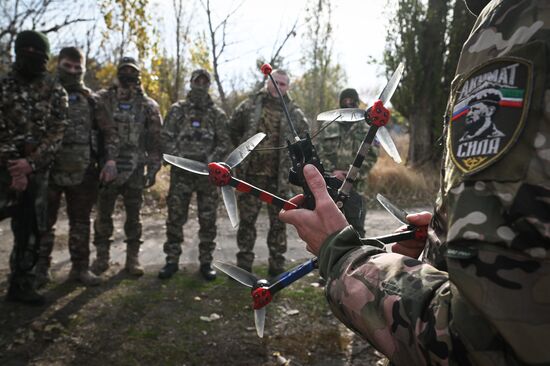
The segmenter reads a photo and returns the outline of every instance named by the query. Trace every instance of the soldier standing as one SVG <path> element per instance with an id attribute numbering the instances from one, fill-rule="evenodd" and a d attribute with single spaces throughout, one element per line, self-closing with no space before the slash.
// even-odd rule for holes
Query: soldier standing
<path id="1" fill-rule="evenodd" d="M 41 233 L 46 230 L 46 201 L 49 164 L 53 161 L 55 152 L 59 148 L 67 122 L 67 95 L 64 89 L 47 73 L 46 66 L 49 56 L 49 42 L 44 34 L 33 31 L 23 31 L 18 34 L 15 43 L 15 62 L 11 72 L 0 79 L 0 219 L 11 217 L 11 226 L 14 237 L 14 245 L 10 258 L 11 271 L 6 299 L 35 305 L 44 303 L 44 297 L 35 291 L 32 270 L 36 262 Z"/>
<path id="2" fill-rule="evenodd" d="M 82 282 L 86 285 L 98 285 L 101 279 L 89 271 L 90 214 L 97 197 L 99 182 L 108 183 L 116 177 L 116 164 L 114 159 L 117 155 L 118 136 L 112 121 L 108 117 L 105 108 L 94 93 L 84 85 L 83 78 L 85 70 L 85 60 L 80 49 L 68 46 L 60 51 L 58 59 L 58 79 L 68 93 L 69 107 L 68 125 L 64 135 L 61 147 L 57 154 L 50 172 L 50 180 L 48 188 L 48 221 L 47 230 L 41 241 L 38 261 L 35 270 L 37 287 L 43 286 L 50 280 L 49 271 L 55 236 L 55 225 L 62 195 L 65 194 L 69 224 L 69 236 L 68 243 L 72 265 L 68 278 Z M 103 167 L 100 174 L 98 166 L 100 161 Z"/>
<path id="3" fill-rule="evenodd" d="M 118 131 L 119 143 L 119 150 L 116 162 L 118 173 L 117 178 L 111 183 L 100 188 L 99 193 L 96 219 L 94 223 L 94 244 L 97 250 L 97 256 L 92 266 L 92 270 L 96 275 L 105 272 L 109 266 L 111 237 L 113 232 L 113 223 L 112 216 L 117 196 L 122 196 L 126 214 L 125 229 L 127 247 L 125 268 L 131 275 L 140 276 L 144 274 L 139 262 L 139 251 L 141 243 L 142 228 L 140 220 L 140 212 L 143 199 L 143 189 L 154 185 L 156 174 L 160 168 L 161 140 L 160 134 L 162 119 L 157 103 L 144 94 L 140 80 L 140 69 L 136 61 L 130 57 L 123 57 L 118 64 L 117 79 L 112 87 L 98 93 L 101 100 L 115 124 Z"/>
<path id="4" fill-rule="evenodd" d="M 264 89 L 252 95 L 237 107 L 230 121 L 230 132 L 232 143 L 237 146 L 258 132 L 264 132 L 267 136 L 262 143 L 241 166 L 240 170 L 242 179 L 266 190 L 284 197 L 288 195 L 289 189 L 288 177 L 290 166 L 290 159 L 286 149 L 277 149 L 286 145 L 286 139 L 291 138 L 291 132 L 285 117 L 281 103 L 274 85 L 268 80 Z M 256 238 L 256 230 L 255 226 L 262 202 L 251 195 L 241 194 L 238 198 L 240 221 L 237 236 L 237 242 L 239 249 L 237 256 L 237 265 L 247 271 L 251 271 L 254 258 L 253 250 Z M 287 248 L 285 224 L 280 221 L 277 216 L 277 209 L 273 206 L 267 205 L 270 225 L 267 240 L 269 251 L 269 275 L 275 276 L 283 272 L 285 261 L 284 254 Z M 287 73 L 282 70 L 273 70 L 272 75 L 283 95 L 298 134 L 305 134 L 309 129 L 307 121 L 302 111 L 290 98 L 287 93 L 290 86 L 290 80 Z"/>
<path id="5" fill-rule="evenodd" d="M 206 163 L 222 160 L 228 152 L 230 143 L 227 128 L 227 118 L 224 112 L 214 104 L 208 92 L 211 81 L 210 74 L 205 70 L 199 69 L 192 72 L 190 83 L 191 87 L 186 99 L 178 102 L 173 105 L 168 113 L 162 133 L 166 154 L 175 155 Z M 170 278 L 178 269 L 179 258 L 182 252 L 181 245 L 184 239 L 182 227 L 187 222 L 189 205 L 193 191 L 197 193 L 198 216 L 200 228 L 199 233 L 199 250 L 200 272 L 207 281 L 216 279 L 216 271 L 211 267 L 212 255 L 216 245 L 214 241 L 216 234 L 216 212 L 218 204 L 218 191 L 216 187 L 208 182 L 208 178 L 190 173 L 172 166 L 170 185 L 167 201 L 168 211 L 168 217 L 166 223 L 166 230 L 167 240 L 164 245 L 164 251 L 166 255 L 166 264 L 158 274 L 161 279 Z"/>
<path id="6" fill-rule="evenodd" d="M 281 219 L 295 225 L 311 252 L 319 256 L 321 274 L 328 278 L 327 297 L 333 311 L 340 320 L 370 342 L 396 365 L 550 365 L 550 350 L 546 335 L 550 334 L 550 301 L 548 295 L 550 272 L 550 108 L 548 53 L 550 42 L 550 14 L 546 0 L 522 2 L 504 0 L 472 1 L 466 2 L 478 17 L 471 33 L 463 47 L 452 86 L 445 121 L 445 148 L 440 189 L 433 217 L 428 213 L 410 215 L 407 220 L 416 225 L 430 224 L 427 242 L 411 241 L 394 244 L 391 254 L 380 248 L 380 243 L 372 240 L 361 241 L 324 190 L 322 177 L 310 165 L 303 170 L 316 198 L 316 211 L 298 210 L 281 213 Z M 482 109 L 491 110 L 483 119 L 501 133 L 491 135 L 476 133 L 488 125 L 478 122 L 477 132 L 469 119 Z M 422 261 L 417 260 L 423 251 Z"/>
<path id="7" fill-rule="evenodd" d="M 362 142 L 368 131 L 366 123 L 362 121 L 354 122 L 340 122 L 337 120 L 324 129 L 321 136 L 321 143 L 319 146 L 319 155 L 322 162 L 327 173 L 332 175 L 344 183 L 347 172 L 352 161 Z M 364 199 L 356 190 L 352 190 L 344 208 L 344 214 L 347 220 L 357 231 L 362 238 L 365 234 L 364 228 L 366 213 L 366 209 Z M 358 108 L 360 100 L 356 89 L 347 88 L 340 93 L 339 100 L 340 108 Z M 358 181 L 364 191 L 366 187 L 366 178 L 370 170 L 376 162 L 377 158 L 377 153 L 373 147 L 368 152 L 361 169 L 363 179 Z"/>

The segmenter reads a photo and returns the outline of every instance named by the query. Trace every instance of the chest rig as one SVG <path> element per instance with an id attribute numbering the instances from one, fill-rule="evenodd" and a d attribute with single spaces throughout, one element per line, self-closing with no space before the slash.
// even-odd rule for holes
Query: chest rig
<path id="1" fill-rule="evenodd" d="M 179 116 L 178 123 L 179 128 L 178 139 L 178 149 L 184 157 L 199 161 L 208 162 L 209 156 L 216 147 L 216 138 L 214 123 L 213 119 L 215 118 L 210 107 L 202 107 L 196 106 L 191 103 L 183 105 L 183 113 Z"/>
<path id="2" fill-rule="evenodd" d="M 132 172 L 139 163 L 143 163 L 144 159 L 145 118 L 143 108 L 143 98 L 139 95 L 128 101 L 121 101 L 113 95 L 111 99 L 112 104 L 111 107 L 113 119 L 117 127 L 120 144 L 119 153 L 117 160 L 117 167 L 121 173 Z"/>
<path id="3" fill-rule="evenodd" d="M 71 92 L 68 97 L 69 105 L 69 112 L 68 125 L 66 128 L 61 147 L 56 156 L 54 164 L 51 171 L 51 178 L 55 184 L 63 186 L 77 185 L 81 183 L 86 171 L 95 160 L 92 154 L 95 132 L 93 129 L 93 111 L 95 102 L 87 95 L 77 92 Z"/>

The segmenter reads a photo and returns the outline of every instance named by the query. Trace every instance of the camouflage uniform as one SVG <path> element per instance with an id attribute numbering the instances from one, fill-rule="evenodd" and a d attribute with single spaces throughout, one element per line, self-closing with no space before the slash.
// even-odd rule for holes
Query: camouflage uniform
<path id="1" fill-rule="evenodd" d="M 283 112 L 279 99 L 271 96 L 265 90 L 251 96 L 237 107 L 230 121 L 230 133 L 232 142 L 236 146 L 258 132 L 263 132 L 267 134 L 266 138 L 242 165 L 239 171 L 241 179 L 283 197 L 288 197 L 291 189 L 288 182 L 288 175 L 291 164 L 286 148 L 263 151 L 259 149 L 286 146 L 286 140 L 291 138 L 291 132 Z M 237 264 L 243 268 L 251 268 L 254 258 L 253 250 L 256 237 L 256 231 L 255 224 L 262 204 L 255 196 L 241 193 L 238 197 L 240 220 L 237 236 L 239 251 L 237 255 Z M 284 254 L 286 250 L 286 226 L 278 218 L 278 210 L 268 206 L 268 210 L 270 225 L 267 240 L 270 255 L 269 264 L 272 272 L 280 272 L 284 267 Z M 298 133 L 303 137 L 308 130 L 308 123 L 301 109 L 286 95 L 285 101 Z"/>
<path id="2" fill-rule="evenodd" d="M 14 246 L 10 258 L 11 275 L 10 282 L 23 288 L 33 288 L 33 277 L 30 272 L 34 265 L 39 244 L 38 233 L 46 231 L 47 221 L 46 216 L 47 186 L 49 167 L 62 140 L 67 121 L 67 93 L 48 73 L 35 79 L 30 82 L 22 78 L 17 72 L 13 71 L 0 79 L 0 218 L 12 216 L 11 225 L 14 236 Z M 11 178 L 7 168 L 8 160 L 26 158 L 34 170 L 28 177 L 29 181 L 27 190 L 18 194 L 10 189 Z"/>
<path id="3" fill-rule="evenodd" d="M 166 153 L 202 162 L 222 161 L 228 152 L 230 143 L 227 127 L 227 118 L 224 112 L 214 104 L 207 92 L 197 98 L 193 95 L 195 91 L 191 90 L 186 100 L 175 103 L 171 108 L 166 118 L 162 133 Z M 199 260 L 201 265 L 211 263 L 212 255 L 216 245 L 214 241 L 216 234 L 216 214 L 218 203 L 218 194 L 217 187 L 211 184 L 206 177 L 190 173 L 178 168 L 172 167 L 170 186 L 167 199 L 168 213 L 166 224 L 166 230 L 167 240 L 164 245 L 167 263 L 178 263 L 182 251 L 181 246 L 184 239 L 182 227 L 187 222 L 189 205 L 193 191 L 197 193 L 198 215 L 200 228 L 199 233 Z"/>
<path id="4" fill-rule="evenodd" d="M 502 365 L 550 365 L 548 338 L 550 331 L 550 301 L 548 294 L 550 279 L 550 121 L 550 104 L 548 48 L 550 41 L 550 8 L 547 1 L 516 2 L 509 0 L 493 0 L 482 11 L 463 50 L 452 87 L 445 126 L 447 143 L 442 170 L 442 183 L 422 262 L 395 254 L 384 253 L 370 242 L 362 243 L 349 228 L 330 237 L 320 251 L 320 270 L 329 280 L 327 295 L 333 311 L 346 324 L 371 342 L 397 365 L 451 364 Z"/>
<path id="5" fill-rule="evenodd" d="M 362 122 L 349 123 L 341 122 L 333 122 L 323 130 L 320 139 L 319 150 L 319 155 L 324 167 L 327 172 L 338 170 L 348 171 L 349 168 L 360 146 L 368 131 L 366 123 Z M 348 221 L 358 232 L 363 237 L 365 233 L 364 227 L 366 214 L 366 209 L 363 197 L 353 189 L 350 193 L 350 199 L 348 202 L 358 203 L 352 207 L 348 203 L 344 208 L 344 213 Z M 369 172 L 375 164 L 377 159 L 377 148 L 372 146 L 369 150 L 361 168 L 364 177 L 367 177 Z M 366 191 L 366 179 L 358 181 L 361 191 Z"/>
<path id="6" fill-rule="evenodd" d="M 46 270 L 50 265 L 55 235 L 54 226 L 56 222 L 62 194 L 65 194 L 69 224 L 69 238 L 68 243 L 73 267 L 82 270 L 87 269 L 89 265 L 89 257 L 90 217 L 92 208 L 96 201 L 99 183 L 98 177 L 100 158 L 102 162 L 114 159 L 117 155 L 118 136 L 114 127 L 98 97 L 87 88 L 69 92 L 69 124 L 66 130 L 61 147 L 57 154 L 51 170 L 48 191 L 48 229 L 43 238 L 40 247 L 39 260 Z"/>
<path id="7" fill-rule="evenodd" d="M 97 214 L 94 224 L 94 244 L 98 251 L 98 257 L 109 251 L 113 229 L 112 215 L 117 197 L 122 196 L 126 214 L 124 229 L 126 235 L 127 253 L 138 254 L 141 243 L 142 228 L 140 220 L 140 212 L 143 199 L 142 194 L 145 182 L 144 175 L 146 165 L 148 170 L 157 170 L 160 165 L 161 143 L 160 131 L 162 124 L 162 119 L 157 102 L 146 96 L 140 86 L 134 86 L 129 89 L 114 86 L 108 89 L 98 92 L 99 97 L 106 107 L 108 113 L 113 120 L 118 130 L 119 150 L 116 162 L 118 173 L 117 178 L 108 185 L 100 187 L 98 199 Z M 121 93 L 130 93 L 129 97 L 120 98 Z"/>

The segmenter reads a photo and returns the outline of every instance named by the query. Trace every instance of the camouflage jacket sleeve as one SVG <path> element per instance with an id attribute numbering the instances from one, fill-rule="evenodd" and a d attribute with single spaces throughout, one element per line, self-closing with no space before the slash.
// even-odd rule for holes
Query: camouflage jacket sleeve
<path id="1" fill-rule="evenodd" d="M 229 134 L 231 142 L 234 146 L 238 146 L 240 143 L 246 131 L 247 123 L 250 119 L 251 108 L 251 104 L 249 99 L 247 99 L 237 106 L 237 107 L 233 113 L 229 122 Z"/>
<path id="2" fill-rule="evenodd" d="M 56 83 L 52 89 L 50 98 L 51 104 L 51 110 L 49 115 L 46 119 L 46 132 L 38 143 L 37 148 L 26 158 L 35 170 L 42 170 L 48 167 L 55 157 L 55 154 L 61 145 L 65 129 L 68 124 L 68 99 L 66 91 L 60 85 Z"/>
<path id="3" fill-rule="evenodd" d="M 93 95 L 94 103 L 94 122 L 95 126 L 99 131 L 101 138 L 100 140 L 102 145 L 98 148 L 103 154 L 100 159 L 106 161 L 115 159 L 118 155 L 119 138 L 116 126 L 109 113 L 103 99 L 96 95 Z"/>
<path id="4" fill-rule="evenodd" d="M 147 98 L 146 104 L 144 110 L 146 114 L 145 149 L 147 153 L 146 162 L 148 166 L 160 165 L 162 151 L 163 151 L 161 135 L 162 123 L 162 119 L 158 105 L 154 100 Z"/>
<path id="5" fill-rule="evenodd" d="M 291 117 L 292 118 L 295 125 L 296 130 L 300 137 L 305 137 L 305 134 L 310 132 L 310 127 L 307 118 L 303 112 L 298 106 L 293 103 L 293 105 Z"/>
<path id="6" fill-rule="evenodd" d="M 328 238 L 321 248 L 319 259 L 321 276 L 328 278 L 326 295 L 333 312 L 344 324 L 367 340 L 390 359 L 396 365 L 412 365 L 445 364 L 452 346 L 448 328 L 450 308 L 450 285 L 447 274 L 417 260 L 394 253 L 387 253 L 380 248 L 377 241 L 361 241 L 351 226 Z"/>
<path id="7" fill-rule="evenodd" d="M 223 161 L 226 156 L 231 150 L 231 144 L 228 127 L 228 122 L 226 114 L 220 108 L 215 108 L 215 119 L 214 123 L 215 133 L 215 145 L 210 157 L 209 158 L 210 161 Z"/>
<path id="8" fill-rule="evenodd" d="M 167 154 L 173 155 L 177 155 L 177 143 L 176 138 L 177 134 L 177 123 L 178 117 L 180 113 L 181 107 L 179 103 L 174 103 L 170 108 L 167 114 L 161 131 L 161 135 L 163 146 L 163 152 Z"/>

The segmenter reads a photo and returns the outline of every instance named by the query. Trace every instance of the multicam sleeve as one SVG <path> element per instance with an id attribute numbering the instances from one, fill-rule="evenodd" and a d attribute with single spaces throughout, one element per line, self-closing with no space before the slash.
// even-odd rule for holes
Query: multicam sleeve
<path id="1" fill-rule="evenodd" d="M 162 118 L 158 104 L 149 98 L 146 109 L 147 126 L 145 143 L 145 147 L 147 154 L 147 166 L 156 166 L 160 167 L 161 156 L 163 148 L 162 147 L 161 131 L 162 127 Z"/>
<path id="2" fill-rule="evenodd" d="M 177 122 L 180 112 L 179 112 L 181 108 L 178 103 L 174 103 L 170 108 L 166 116 L 161 132 L 161 137 L 164 148 L 162 152 L 173 155 L 177 155 L 177 146 L 176 142 L 177 130 Z"/>
<path id="3" fill-rule="evenodd" d="M 100 140 L 103 146 L 100 147 L 100 151 L 102 151 L 104 155 L 101 160 L 107 161 L 115 159 L 118 155 L 119 137 L 115 122 L 112 119 L 108 111 L 104 100 L 96 96 L 94 99 L 95 103 L 94 108 L 95 122 L 100 132 L 102 138 Z"/>
<path id="4" fill-rule="evenodd" d="M 232 144 L 235 147 L 239 145 L 243 136 L 245 132 L 246 124 L 247 119 L 250 112 L 250 104 L 248 100 L 246 100 L 239 104 L 231 116 L 229 123 L 229 136 Z"/>
<path id="5" fill-rule="evenodd" d="M 450 298 L 451 292 L 447 274 L 417 260 L 394 253 L 387 253 L 378 247 L 378 241 L 361 241 L 351 226 L 328 238 L 321 249 L 319 260 L 321 276 L 328 277 L 326 296 L 333 312 L 345 325 L 360 335 L 388 357 L 395 364 L 408 365 L 446 364 L 452 346 L 449 331 Z"/>
<path id="6" fill-rule="evenodd" d="M 65 129 L 68 124 L 68 99 L 66 91 L 57 83 L 53 89 L 50 97 L 51 103 L 51 111 L 49 115 L 46 119 L 46 132 L 43 137 L 38 143 L 37 148 L 26 158 L 34 170 L 43 170 L 53 161 L 55 154 L 61 145 Z"/>

